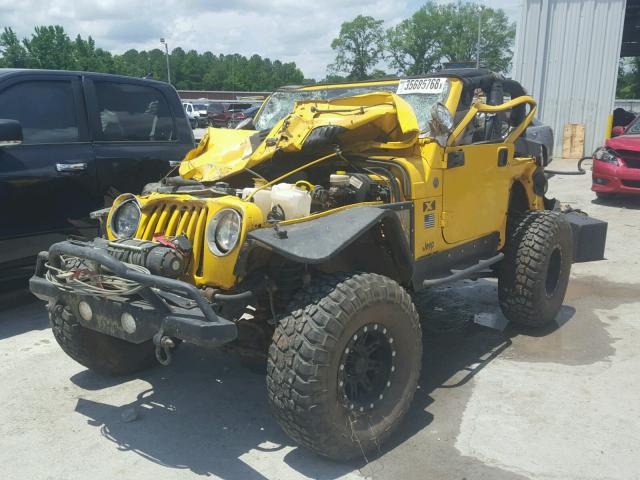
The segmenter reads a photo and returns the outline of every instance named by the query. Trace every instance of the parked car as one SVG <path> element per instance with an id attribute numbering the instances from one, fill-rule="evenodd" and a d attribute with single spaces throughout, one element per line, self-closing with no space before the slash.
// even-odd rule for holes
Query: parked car
<path id="1" fill-rule="evenodd" d="M 260 108 L 260 105 L 254 105 L 247 109 L 237 112 L 232 113 L 231 117 L 227 125 L 230 128 L 235 128 L 241 123 L 248 120 L 252 119 L 256 115 Z"/>
<path id="2" fill-rule="evenodd" d="M 209 104 L 207 112 L 208 120 L 209 125 L 213 127 L 230 128 L 233 126 L 233 122 L 232 118 L 233 114 L 247 109 L 253 106 L 253 103 L 235 102 L 213 102 Z"/>
<path id="3" fill-rule="evenodd" d="M 39 70 L 0 69 L 0 204 L 3 212 L 0 227 L 0 269 L 5 273 L 26 264 L 31 265 L 37 252 L 72 234 L 94 237 L 98 224 L 90 219 L 90 212 L 109 206 L 121 192 L 139 192 L 146 183 L 159 179 L 175 166 L 194 145 L 193 135 L 176 91 L 172 86 L 164 82 L 98 73 Z"/>
<path id="4" fill-rule="evenodd" d="M 185 107 L 185 111 L 190 119 L 190 121 L 192 128 L 203 127 L 208 124 L 207 113 L 208 103 L 204 102 L 183 102 L 183 106 Z"/>
<path id="5" fill-rule="evenodd" d="M 197 111 L 194 109 L 192 104 L 188 102 L 183 102 L 182 104 L 186 115 L 190 125 L 192 129 L 193 129 L 197 128 L 198 124 L 198 123 L 197 119 L 198 115 Z"/>
<path id="6" fill-rule="evenodd" d="M 614 136 L 606 141 L 604 146 L 595 151 L 593 158 L 592 189 L 598 198 L 607 198 L 616 194 L 635 195 L 640 195 L 640 115 L 625 127 L 618 126 L 613 129 Z"/>

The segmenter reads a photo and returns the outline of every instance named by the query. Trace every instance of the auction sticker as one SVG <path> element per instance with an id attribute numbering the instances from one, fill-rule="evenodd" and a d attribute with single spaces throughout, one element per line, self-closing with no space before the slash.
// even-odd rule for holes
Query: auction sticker
<path id="1" fill-rule="evenodd" d="M 396 94 L 410 94 L 414 93 L 433 94 L 442 93 L 447 78 L 438 78 L 434 77 L 432 78 L 426 78 L 404 79 L 400 80 Z"/>

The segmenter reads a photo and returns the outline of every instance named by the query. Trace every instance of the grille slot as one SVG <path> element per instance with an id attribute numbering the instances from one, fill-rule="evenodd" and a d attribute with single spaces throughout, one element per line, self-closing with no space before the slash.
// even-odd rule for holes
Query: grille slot
<path id="1" fill-rule="evenodd" d="M 624 186 L 634 188 L 640 188 L 640 181 L 628 180 L 623 180 L 621 181 Z"/>
<path id="2" fill-rule="evenodd" d="M 627 167 L 635 169 L 640 169 L 640 152 L 631 151 L 627 150 L 621 150 L 617 152 Z"/>
<path id="3" fill-rule="evenodd" d="M 191 266 L 191 273 L 196 274 L 202 274 L 202 258 L 204 254 L 204 238 L 207 215 L 207 208 L 203 205 L 174 204 L 166 203 L 153 206 L 143 214 L 135 238 L 152 241 L 155 234 L 162 234 L 167 237 L 177 236 L 184 233 L 191 242 L 193 249 L 193 256 Z"/>

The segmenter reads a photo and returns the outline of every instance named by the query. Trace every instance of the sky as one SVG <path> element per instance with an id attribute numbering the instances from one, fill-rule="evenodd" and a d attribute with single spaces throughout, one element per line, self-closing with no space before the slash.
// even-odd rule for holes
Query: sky
<path id="1" fill-rule="evenodd" d="M 170 49 L 181 47 L 186 51 L 194 49 L 200 52 L 255 54 L 287 62 L 294 61 L 308 78 L 324 78 L 328 64 L 332 63 L 334 55 L 329 43 L 338 35 L 342 23 L 362 14 L 385 20 L 385 27 L 395 25 L 418 9 L 425 2 L 412 0 L 151 0 L 0 0 L 0 28 L 11 26 L 20 38 L 31 35 L 36 25 L 61 24 L 72 39 L 78 34 L 93 37 L 97 46 L 115 53 L 122 53 L 131 48 L 146 50 L 161 47 L 159 39 L 164 36 Z M 522 0 L 481 0 L 484 5 L 494 8 L 502 8 L 514 22 L 519 18 Z"/>

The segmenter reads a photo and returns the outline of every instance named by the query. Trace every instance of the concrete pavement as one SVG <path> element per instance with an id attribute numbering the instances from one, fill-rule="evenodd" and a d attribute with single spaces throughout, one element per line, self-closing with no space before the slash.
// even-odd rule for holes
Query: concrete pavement
<path id="1" fill-rule="evenodd" d="M 492 280 L 466 281 L 423 293 L 418 301 L 423 323 L 425 351 L 420 388 L 405 423 L 377 457 L 346 465 L 327 462 L 292 444 L 273 421 L 267 404 L 263 373 L 250 371 L 216 351 L 183 346 L 170 367 L 155 369 L 137 378 L 110 379 L 94 375 L 65 356 L 52 337 L 42 304 L 23 292 L 4 293 L 0 301 L 0 462 L 6 479 L 220 478 L 229 479 L 365 478 L 486 479 L 640 479 L 640 385 L 636 375 L 640 369 L 638 308 L 640 304 L 640 200 L 599 203 L 590 191 L 588 177 L 554 177 L 548 194 L 609 222 L 607 261 L 574 265 L 568 295 L 556 323 L 543 331 L 530 331 L 506 325 L 497 305 L 496 283 Z M 573 163 L 555 162 L 553 168 L 573 168 Z M 139 417 L 130 423 L 126 417 L 132 407 Z"/>

